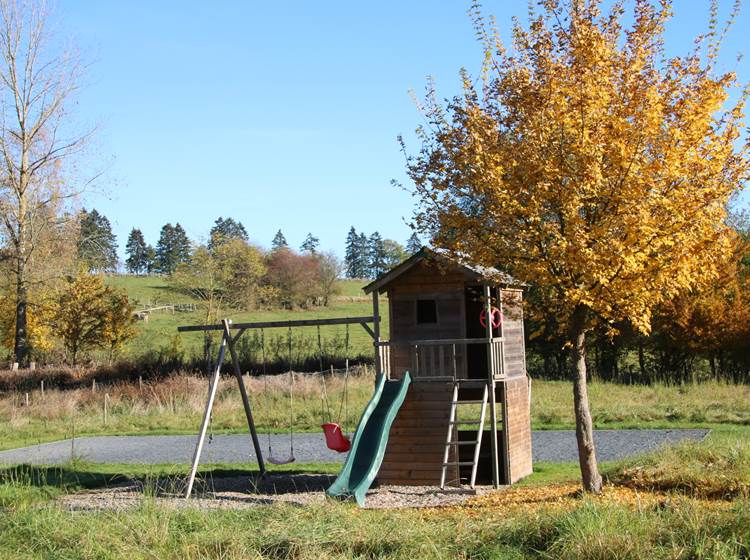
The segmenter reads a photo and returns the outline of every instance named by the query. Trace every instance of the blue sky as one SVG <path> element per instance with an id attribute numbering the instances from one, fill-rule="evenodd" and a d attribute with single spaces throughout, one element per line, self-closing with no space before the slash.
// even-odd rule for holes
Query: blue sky
<path id="1" fill-rule="evenodd" d="M 427 75 L 435 77 L 441 95 L 448 97 L 459 91 L 458 69 L 463 66 L 475 73 L 482 56 L 466 13 L 468 2 L 428 0 L 361 2 L 325 1 L 272 2 L 108 1 L 60 0 L 56 9 L 63 28 L 91 63 L 75 115 L 82 124 L 97 124 L 96 162 L 108 162 L 101 192 L 87 194 L 85 206 L 97 208 L 109 217 L 122 247 L 132 226 L 142 229 L 149 243 L 155 243 L 162 224 L 180 222 L 194 240 L 204 239 L 218 215 L 242 220 L 252 240 L 266 247 L 280 227 L 293 247 L 299 245 L 309 230 L 319 237 L 323 248 L 343 252 L 344 239 L 350 226 L 404 242 L 411 232 L 405 222 L 412 213 L 412 196 L 390 185 L 393 178 L 408 185 L 396 136 L 403 133 L 411 150 L 419 148 L 411 133 L 422 120 L 408 92 L 422 93 Z M 669 50 L 680 54 L 691 48 L 693 36 L 706 28 L 707 0 L 675 0 L 676 17 L 667 36 Z M 750 80 L 748 60 L 736 65 L 735 56 L 745 47 L 750 18 L 748 6 L 725 43 L 723 58 L 726 68 L 737 70 L 743 80 Z M 525 16 L 527 1 L 486 0 L 485 12 L 495 15 L 506 40 L 512 15 Z M 723 0 L 723 11 L 729 11 L 730 0 Z"/>

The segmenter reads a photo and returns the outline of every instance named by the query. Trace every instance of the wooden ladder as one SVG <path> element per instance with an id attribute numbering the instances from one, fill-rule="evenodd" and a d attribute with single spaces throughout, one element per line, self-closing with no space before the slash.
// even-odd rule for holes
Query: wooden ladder
<path id="1" fill-rule="evenodd" d="M 459 400 L 459 382 L 454 382 L 449 420 L 441 473 L 440 488 L 444 490 L 446 483 L 447 471 L 450 466 L 456 466 L 459 470 L 459 485 L 460 483 L 460 467 L 471 465 L 470 488 L 474 489 L 475 485 L 480 451 L 488 403 L 488 386 L 484 385 L 482 400 Z M 480 417 L 476 419 L 459 419 L 458 414 L 459 405 L 477 405 L 481 405 Z M 459 441 L 458 425 L 477 425 L 476 439 L 471 441 Z M 473 461 L 460 461 L 459 446 L 474 445 Z M 454 450 L 454 461 L 449 461 L 451 446 Z"/>

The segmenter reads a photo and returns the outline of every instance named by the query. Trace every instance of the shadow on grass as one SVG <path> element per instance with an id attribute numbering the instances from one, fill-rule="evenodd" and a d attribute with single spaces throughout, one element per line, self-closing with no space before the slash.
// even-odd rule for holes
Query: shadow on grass
<path id="1" fill-rule="evenodd" d="M 40 466 L 25 464 L 0 468 L 0 484 L 44 488 L 54 488 L 66 493 L 84 490 L 91 490 L 121 487 L 128 487 L 148 495 L 159 496 L 184 494 L 187 484 L 187 474 L 184 467 L 166 466 L 152 468 L 128 466 L 122 469 L 101 469 L 102 465 L 91 464 L 75 461 L 66 465 Z M 323 472 L 315 472 L 314 464 L 307 467 L 300 464 L 299 468 L 289 468 L 269 473 L 262 477 L 257 467 L 240 467 L 206 466 L 200 470 L 196 479 L 194 494 L 198 496 L 219 492 L 240 492 L 254 494 L 288 494 L 323 491 L 333 482 L 335 475 Z"/>

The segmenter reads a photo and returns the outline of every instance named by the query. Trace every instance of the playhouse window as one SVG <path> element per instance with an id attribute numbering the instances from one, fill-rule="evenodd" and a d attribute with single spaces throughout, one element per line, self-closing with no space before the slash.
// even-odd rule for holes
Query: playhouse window
<path id="1" fill-rule="evenodd" d="M 436 300 L 432 299 L 426 299 L 422 300 L 417 300 L 417 324 L 433 324 L 437 323 L 437 307 Z"/>

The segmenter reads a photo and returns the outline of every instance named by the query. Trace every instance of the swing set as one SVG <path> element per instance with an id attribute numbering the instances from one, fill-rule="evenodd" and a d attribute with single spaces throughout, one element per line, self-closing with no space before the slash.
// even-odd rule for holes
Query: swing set
<path id="1" fill-rule="evenodd" d="M 373 339 L 374 343 L 379 342 L 379 316 L 371 316 L 244 323 L 233 323 L 227 318 L 217 325 L 194 325 L 178 327 L 178 332 L 222 331 L 218 353 L 209 385 L 209 392 L 195 449 L 185 497 L 190 498 L 209 425 L 227 348 L 229 349 L 234 375 L 237 381 L 261 477 L 266 474 L 266 467 L 248 396 L 242 376 L 235 344 L 247 330 L 260 329 L 262 370 L 266 387 L 268 382 L 265 337 L 265 328 L 287 328 L 288 332 L 289 396 L 289 456 L 280 456 L 273 454 L 270 429 L 268 433 L 268 454 L 265 460 L 274 465 L 290 464 L 296 460 L 294 453 L 294 373 L 292 369 L 293 353 L 292 328 L 316 326 L 317 330 L 319 365 L 322 378 L 322 413 L 324 421 L 322 425 L 327 447 L 338 452 L 348 452 L 351 446 L 349 439 L 343 434 L 341 422 L 343 409 L 345 416 L 344 428 L 348 423 L 349 325 L 360 324 Z M 346 325 L 345 347 L 346 363 L 343 389 L 337 421 L 333 422 L 323 371 L 323 354 L 320 327 L 329 325 Z"/>

